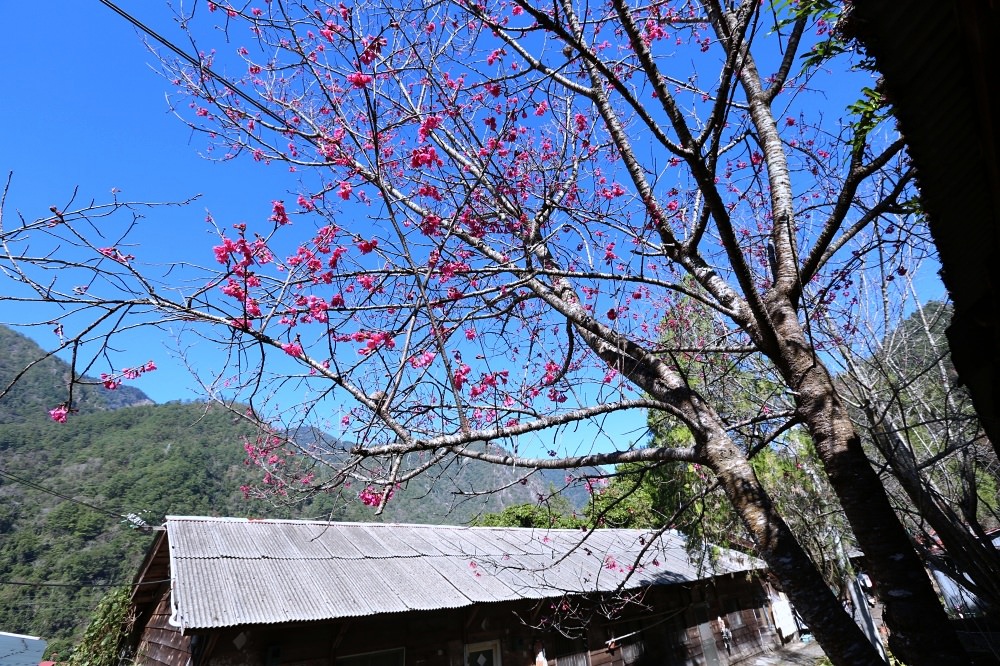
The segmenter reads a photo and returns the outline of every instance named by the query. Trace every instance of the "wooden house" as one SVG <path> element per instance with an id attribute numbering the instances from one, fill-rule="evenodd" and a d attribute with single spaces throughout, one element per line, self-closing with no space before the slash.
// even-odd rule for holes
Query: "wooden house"
<path id="1" fill-rule="evenodd" d="M 169 517 L 141 567 L 133 600 L 137 618 L 133 643 L 140 664 L 279 666 L 625 666 L 637 663 L 727 665 L 769 650 L 795 629 L 786 599 L 769 588 L 763 578 L 760 560 L 725 549 L 701 567 L 687 553 L 683 537 L 673 532 L 657 534 L 639 530 L 553 530 L 180 517 Z"/>

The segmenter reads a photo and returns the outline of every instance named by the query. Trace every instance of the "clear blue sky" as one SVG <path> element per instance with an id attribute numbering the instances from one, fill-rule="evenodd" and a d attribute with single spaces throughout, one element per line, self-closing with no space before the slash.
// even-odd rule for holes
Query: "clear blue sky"
<path id="1" fill-rule="evenodd" d="M 142 244 L 142 260 L 214 262 L 210 249 L 216 242 L 204 220 L 207 209 L 223 227 L 241 221 L 263 221 L 271 214 L 271 200 L 285 197 L 296 188 L 296 180 L 282 165 L 267 166 L 243 159 L 222 164 L 205 159 L 206 137 L 194 134 L 170 112 L 165 96 L 175 88 L 156 71 L 156 59 L 132 25 L 96 0 L 53 0 L 44 4 L 4 1 L 0 39 L 0 59 L 4 64 L 4 93 L 0 99 L 0 125 L 5 133 L 0 146 L 0 174 L 14 173 L 5 213 L 6 217 L 21 213 L 30 220 L 49 215 L 49 206 L 65 207 L 75 187 L 80 189 L 76 203 L 107 201 L 116 187 L 124 200 L 180 201 L 199 194 L 199 200 L 184 209 L 160 209 L 150 214 L 150 222 L 135 239 Z M 169 337 L 158 338 L 146 328 L 142 334 L 124 341 L 135 365 L 152 357 L 160 369 L 131 383 L 158 402 L 201 397 L 189 370 L 168 352 Z M 154 30 L 182 46 L 187 43 L 163 0 L 122 0 L 116 4 Z M 611 415 L 604 424 L 615 443 L 644 441 L 645 413 Z M 542 451 L 556 444 L 572 453 L 584 453 L 593 441 L 603 441 L 589 423 L 539 445 Z M 46 321 L 52 314 L 32 309 L 15 310 L 5 304 L 0 323 Z M 215 367 L 222 350 L 202 342 L 192 357 L 205 373 Z M 19 330 L 50 350 L 58 344 L 50 326 Z"/>
<path id="2" fill-rule="evenodd" d="M 154 210 L 139 236 L 144 260 L 177 260 L 183 258 L 211 264 L 213 239 L 204 220 L 207 208 L 223 226 L 245 220 L 266 220 L 271 213 L 271 199 L 283 198 L 295 183 L 282 166 L 266 167 L 244 159 L 224 164 L 208 161 L 200 154 L 206 147 L 205 136 L 195 135 L 169 111 L 165 97 L 174 87 L 154 70 L 156 61 L 133 26 L 96 0 L 54 0 L 46 3 L 4 2 L 0 35 L 0 60 L 3 64 L 4 93 L 0 99 L 0 175 L 14 174 L 4 215 L 11 219 L 19 212 L 29 219 L 45 216 L 52 204 L 64 209 L 75 187 L 79 189 L 77 203 L 109 201 L 112 188 L 118 188 L 122 199 L 150 201 L 180 201 L 199 194 L 201 198 L 186 208 Z M 169 361 L 160 341 L 147 338 L 140 355 L 156 358 L 160 371 L 134 384 L 158 401 L 193 397 L 189 372 Z M 164 2 L 124 0 L 118 4 L 157 31 L 179 41 L 180 35 Z M 35 311 L 14 311 L 8 304 L 0 314 L 0 322 L 24 323 L 34 318 Z M 47 329 L 20 330 L 50 350 L 57 342 Z"/>
<path id="3" fill-rule="evenodd" d="M 165 97 L 174 87 L 154 70 L 156 61 L 133 26 L 96 0 L 52 0 L 44 4 L 5 1 L 0 36 L 0 56 L 4 65 L 4 93 L 0 99 L 0 123 L 4 134 L 0 146 L 0 174 L 14 173 L 5 215 L 21 212 L 29 219 L 47 215 L 50 205 L 64 207 L 75 187 L 79 189 L 78 202 L 107 200 L 113 187 L 121 190 L 123 199 L 176 202 L 198 194 L 202 198 L 186 208 L 155 210 L 140 237 L 144 259 L 165 261 L 187 259 L 211 264 L 212 237 L 204 220 L 207 208 L 224 227 L 239 221 L 262 221 L 270 215 L 272 199 L 285 198 L 296 180 L 280 164 L 269 167 L 243 159 L 224 164 L 212 163 L 200 154 L 206 147 L 205 137 L 194 134 L 169 111 Z M 157 401 L 196 397 L 188 371 L 170 360 L 162 342 L 147 336 L 136 344 L 142 348 L 134 362 L 154 358 L 161 369 L 134 384 Z M 121 0 L 120 6 L 167 37 L 185 44 L 164 0 Z M 37 313 L 4 308 L 0 322 L 27 322 Z M 29 333 L 46 348 L 52 348 L 57 340 L 43 328 Z M 633 442 L 643 419 L 634 417 L 620 428 Z M 207 360 L 219 350 L 203 347 L 194 358 Z"/>

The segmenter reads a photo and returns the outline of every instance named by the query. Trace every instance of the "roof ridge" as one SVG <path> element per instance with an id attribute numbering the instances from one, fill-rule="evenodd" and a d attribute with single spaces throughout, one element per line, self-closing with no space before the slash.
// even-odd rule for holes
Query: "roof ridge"
<path id="1" fill-rule="evenodd" d="M 662 531 L 655 528 L 596 528 L 592 529 L 574 528 L 560 528 L 497 526 L 483 526 L 419 523 L 396 523 L 352 521 L 333 521 L 300 519 L 204 516 L 188 516 L 166 515 L 165 522 L 209 522 L 232 523 L 291 524 L 362 527 L 371 528 L 407 528 L 440 530 L 447 529 L 485 531 L 516 531 L 546 533 L 574 533 L 584 535 L 595 534 L 636 534 L 641 535 L 656 534 L 666 536 L 684 537 L 674 529 Z"/>

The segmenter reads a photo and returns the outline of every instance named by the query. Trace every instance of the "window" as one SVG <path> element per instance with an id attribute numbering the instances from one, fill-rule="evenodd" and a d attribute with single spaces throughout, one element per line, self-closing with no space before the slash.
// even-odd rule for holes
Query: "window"
<path id="1" fill-rule="evenodd" d="M 555 666 L 589 666 L 589 654 L 586 641 L 582 637 L 570 638 L 556 632 L 548 640 L 551 645 L 548 656 L 555 658 Z"/>
<path id="2" fill-rule="evenodd" d="M 639 635 L 635 635 L 625 640 L 621 646 L 621 657 L 625 664 L 633 664 L 639 661 L 642 657 L 645 651 L 645 646 Z"/>
<path id="3" fill-rule="evenodd" d="M 404 648 L 398 648 L 396 649 L 379 651 L 347 656 L 336 659 L 336 666 L 404 666 Z"/>
<path id="4" fill-rule="evenodd" d="M 633 664 L 641 660 L 646 650 L 642 635 L 641 623 L 637 621 L 615 624 L 614 629 L 617 634 L 605 642 L 610 650 L 619 650 L 622 660 L 626 665 Z"/>
<path id="5" fill-rule="evenodd" d="M 500 651 L 499 641 L 490 641 L 488 642 L 470 644 L 465 647 L 466 656 L 466 666 L 501 666 Z"/>
<path id="6" fill-rule="evenodd" d="M 733 628 L 742 627 L 744 624 L 744 619 L 742 613 L 742 607 L 738 598 L 729 598 L 725 604 L 727 616 L 727 623 L 731 629 Z"/>
<path id="7" fill-rule="evenodd" d="M 556 666 L 589 666 L 589 653 L 585 651 L 579 653 L 564 655 L 556 658 Z"/>

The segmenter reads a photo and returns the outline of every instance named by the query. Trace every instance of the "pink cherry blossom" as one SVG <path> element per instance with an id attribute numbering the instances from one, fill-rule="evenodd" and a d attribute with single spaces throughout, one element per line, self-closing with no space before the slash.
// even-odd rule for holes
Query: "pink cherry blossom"
<path id="1" fill-rule="evenodd" d="M 290 356 L 299 358 L 304 356 L 304 351 L 301 345 L 297 342 L 291 342 L 289 343 L 285 343 L 281 345 L 282 350 L 284 350 L 286 354 L 290 355 Z"/>
<path id="2" fill-rule="evenodd" d="M 354 72 L 346 76 L 347 81 L 355 88 L 363 88 L 372 82 L 374 77 L 371 75 L 360 72 Z"/>
<path id="3" fill-rule="evenodd" d="M 279 200 L 274 200 L 272 203 L 272 214 L 269 220 L 275 222 L 280 225 L 284 225 L 289 224 L 290 221 L 287 215 L 283 201 Z"/>
<path id="4" fill-rule="evenodd" d="M 68 408 L 64 405 L 61 405 L 53 409 L 49 410 L 49 415 L 52 420 L 59 423 L 65 423 L 69 412 Z"/>

